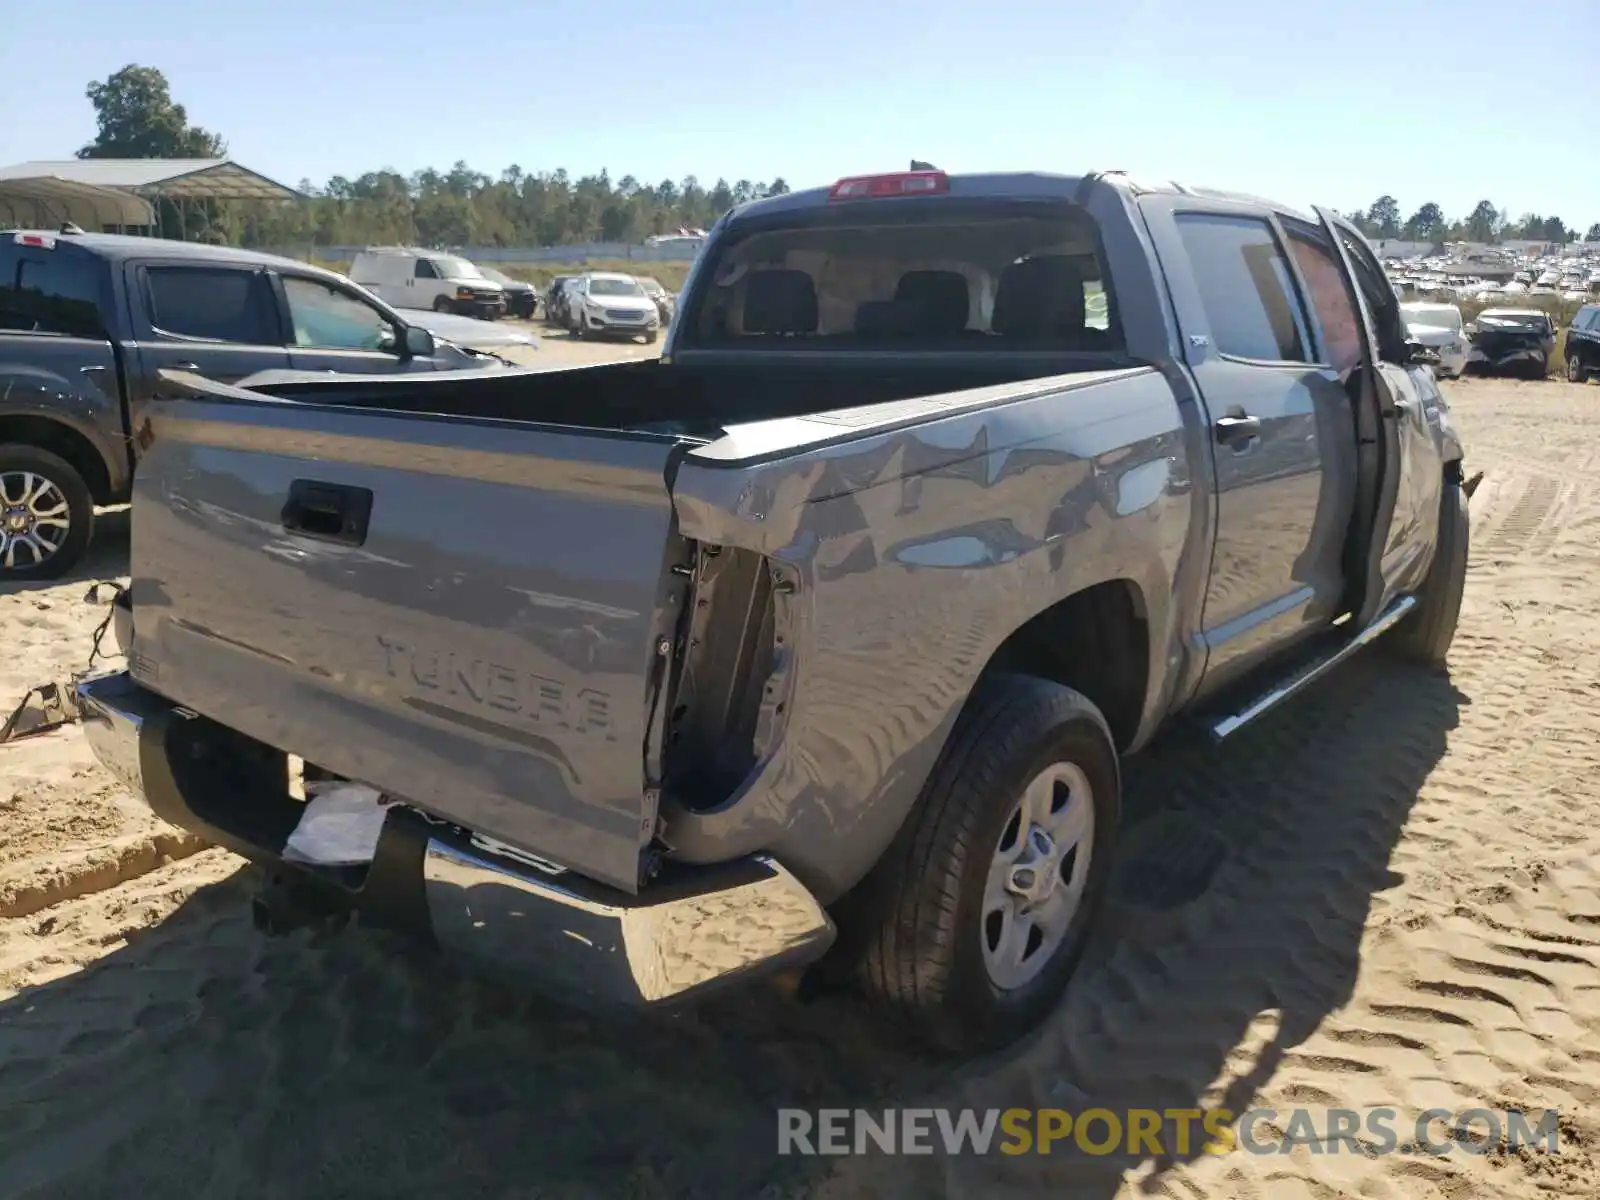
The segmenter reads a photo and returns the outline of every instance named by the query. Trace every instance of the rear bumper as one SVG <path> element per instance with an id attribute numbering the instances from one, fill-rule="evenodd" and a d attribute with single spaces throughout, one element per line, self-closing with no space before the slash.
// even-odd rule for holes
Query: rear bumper
<path id="1" fill-rule="evenodd" d="M 586 331 L 589 336 L 597 338 L 623 338 L 646 337 L 658 334 L 659 324 L 644 324 L 632 325 L 617 323 L 590 323 L 587 327 Z"/>
<path id="2" fill-rule="evenodd" d="M 398 805 L 390 811 L 370 868 L 332 870 L 285 862 L 280 853 L 300 807 L 268 770 L 249 773 L 259 786 L 244 786 L 231 755 L 232 777 L 213 762 L 220 727 L 116 674 L 85 681 L 77 689 L 86 736 L 102 764 L 144 798 L 158 816 L 278 871 L 305 879 L 378 924 L 407 933 L 501 975 L 570 997 L 638 1007 L 685 1000 L 727 983 L 814 961 L 833 943 L 835 926 L 815 899 L 785 868 L 763 855 L 664 876 L 637 897 L 603 887 L 569 872 L 553 875 L 481 847 L 469 833 Z"/>

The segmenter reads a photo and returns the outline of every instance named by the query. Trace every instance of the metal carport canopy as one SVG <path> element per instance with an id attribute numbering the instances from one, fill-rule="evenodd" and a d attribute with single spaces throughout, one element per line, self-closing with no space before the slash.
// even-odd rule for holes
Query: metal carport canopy
<path id="1" fill-rule="evenodd" d="M 95 187 L 78 182 L 45 176 L 13 179 L 0 178 L 0 223 L 23 227 L 51 227 L 69 220 L 95 230 L 108 226 L 146 226 L 154 224 L 156 219 L 152 205 L 140 196 L 119 190 Z"/>
<path id="2" fill-rule="evenodd" d="M 229 200 L 288 201 L 303 199 L 301 193 L 227 159 L 71 159 L 27 162 L 0 169 L 0 211 L 14 197 L 37 208 L 52 200 L 56 206 L 93 211 L 93 225 L 152 225 L 156 220 L 150 201 Z M 114 209 L 117 214 L 106 220 L 101 214 Z"/>

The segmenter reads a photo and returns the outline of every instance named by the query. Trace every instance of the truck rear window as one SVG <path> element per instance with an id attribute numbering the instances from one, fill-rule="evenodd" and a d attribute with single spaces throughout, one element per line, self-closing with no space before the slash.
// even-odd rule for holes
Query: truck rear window
<path id="1" fill-rule="evenodd" d="M 984 210 L 937 200 L 863 203 L 860 213 L 830 209 L 781 227 L 755 228 L 742 235 L 736 224 L 713 246 L 679 345 L 709 348 L 780 344 L 786 349 L 846 349 L 1112 351 L 1122 346 L 1113 297 L 1109 293 L 1096 229 L 1087 212 L 1069 205 L 1034 206 L 988 205 Z"/>

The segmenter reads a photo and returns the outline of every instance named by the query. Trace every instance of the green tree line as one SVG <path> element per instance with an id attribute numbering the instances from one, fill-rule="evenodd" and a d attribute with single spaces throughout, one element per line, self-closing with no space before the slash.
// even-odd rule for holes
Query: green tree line
<path id="1" fill-rule="evenodd" d="M 1434 242 L 1461 241 L 1491 243 L 1507 240 L 1538 240 L 1556 243 L 1580 241 L 1579 227 L 1567 225 L 1561 218 L 1530 213 L 1514 218 L 1487 200 L 1480 201 L 1469 214 L 1458 219 L 1449 219 L 1437 203 L 1427 201 L 1408 217 L 1404 217 L 1398 201 L 1391 195 L 1382 195 L 1366 210 L 1346 215 L 1369 237 Z M 1600 242 L 1600 223 L 1594 223 L 1581 237 L 1586 242 Z"/>
<path id="2" fill-rule="evenodd" d="M 769 182 L 718 180 L 706 187 L 695 176 L 649 184 L 627 174 L 614 182 L 607 171 L 572 179 L 565 170 L 530 174 L 513 165 L 492 178 L 459 162 L 449 171 L 424 170 L 407 177 L 388 171 L 372 172 L 353 180 L 337 176 L 320 189 L 303 180 L 299 186 L 311 198 L 304 204 L 239 210 L 224 215 L 224 235 L 244 245 L 401 243 L 443 246 L 483 245 L 520 246 L 642 241 L 647 236 L 710 226 L 726 209 L 745 201 L 789 190 L 782 178 Z"/>
<path id="3" fill-rule="evenodd" d="M 786 181 L 717 180 L 708 186 L 694 176 L 651 183 L 626 174 L 614 180 L 607 171 L 572 179 L 566 171 L 528 172 L 515 165 L 492 177 L 458 161 L 449 171 L 423 170 L 406 177 L 393 171 L 373 171 L 352 180 L 338 175 L 320 187 L 305 179 L 297 186 L 308 198 L 303 204 L 213 203 L 186 209 L 184 225 L 191 235 L 243 245 L 306 246 L 400 243 L 439 246 L 486 245 L 517 246 L 640 241 L 649 236 L 708 226 L 736 203 L 789 191 Z M 227 145 L 216 133 L 191 125 L 160 70 L 131 64 L 86 89 L 96 114 L 97 136 L 79 151 L 80 158 L 222 157 Z M 1485 199 L 1463 218 L 1448 218 L 1438 203 L 1426 202 L 1406 218 L 1394 196 L 1383 195 L 1364 211 L 1348 215 L 1370 237 L 1438 242 L 1460 240 L 1490 243 L 1508 238 L 1568 242 L 1579 237 L 1560 217 L 1530 214 L 1514 219 Z M 1600 243 L 1600 222 L 1589 227 L 1585 240 Z M 162 211 L 164 229 L 176 229 L 175 212 Z"/>
<path id="4" fill-rule="evenodd" d="M 640 241 L 651 235 L 709 226 L 727 209 L 748 200 L 789 191 L 785 180 L 701 183 L 695 176 L 650 183 L 628 174 L 614 180 L 607 171 L 574 179 L 565 170 L 531 173 L 512 165 L 493 178 L 458 161 L 449 171 L 423 170 L 406 177 L 393 171 L 373 171 L 352 180 L 338 175 L 320 187 L 305 179 L 297 186 L 308 198 L 303 204 L 216 202 L 186 207 L 182 224 L 190 236 L 248 246 L 311 246 L 400 243 L 439 246 L 482 245 L 518 246 Z M 225 157 L 227 143 L 217 134 L 189 124 L 185 108 L 173 101 L 168 81 L 158 69 L 131 64 L 86 88 L 98 122 L 96 138 L 78 151 L 81 158 Z M 161 214 L 163 230 L 177 229 L 177 211 L 168 203 Z"/>

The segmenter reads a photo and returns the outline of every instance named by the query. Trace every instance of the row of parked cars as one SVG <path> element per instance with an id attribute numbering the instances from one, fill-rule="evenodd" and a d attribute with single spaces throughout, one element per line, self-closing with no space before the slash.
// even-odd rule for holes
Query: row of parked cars
<path id="1" fill-rule="evenodd" d="M 547 321 L 565 328 L 576 337 L 642 337 L 653 344 L 675 314 L 677 299 L 655 278 L 604 272 L 593 272 L 577 275 L 559 275 L 554 278 L 545 296 L 545 316 Z"/>
<path id="2" fill-rule="evenodd" d="M 1443 378 L 1457 379 L 1470 370 L 1478 373 L 1522 375 L 1541 379 L 1547 376 L 1559 337 L 1556 324 L 1548 313 L 1538 308 L 1491 308 L 1483 310 L 1474 321 L 1465 321 L 1459 307 L 1443 301 L 1420 301 L 1402 304 L 1409 336 L 1437 355 L 1436 373 Z M 1582 383 L 1600 372 L 1600 303 L 1579 308 L 1568 331 L 1562 368 L 1568 381 Z"/>
<path id="3" fill-rule="evenodd" d="M 556 276 L 542 296 L 536 286 L 449 252 L 413 248 L 377 247 L 359 253 L 351 266 L 350 278 L 392 305 L 492 320 L 505 316 L 533 319 L 543 303 L 545 319 L 580 337 L 641 337 L 653 343 L 673 317 L 675 298 L 655 279 L 605 271 Z"/>

